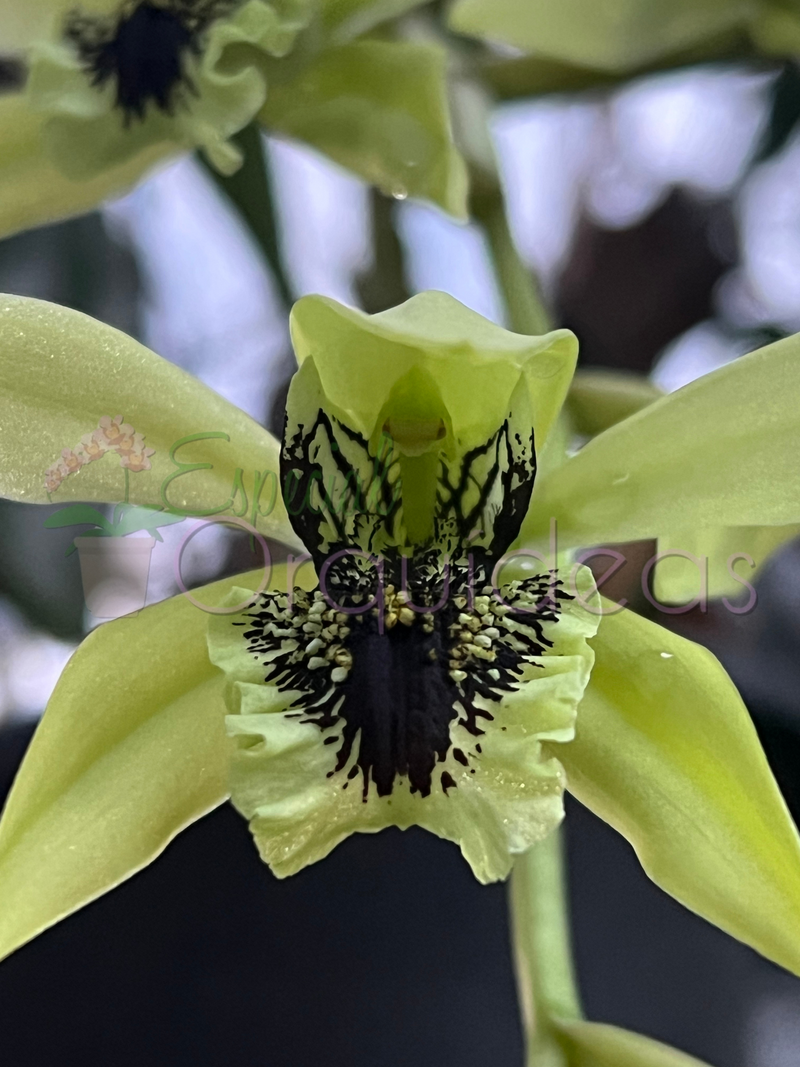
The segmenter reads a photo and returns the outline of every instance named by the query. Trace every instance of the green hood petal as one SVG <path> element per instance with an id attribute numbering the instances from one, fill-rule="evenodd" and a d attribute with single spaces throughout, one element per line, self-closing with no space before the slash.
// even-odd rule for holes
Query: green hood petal
<path id="1" fill-rule="evenodd" d="M 287 5 L 285 10 L 261 0 L 249 0 L 229 16 L 217 18 L 199 38 L 198 53 L 183 49 L 184 77 L 169 90 L 173 95 L 166 110 L 147 100 L 143 117 L 123 114 L 117 103 L 117 80 L 114 76 L 104 83 L 95 83 L 76 47 L 69 43 L 39 44 L 32 50 L 27 95 L 30 108 L 47 116 L 43 139 L 55 165 L 67 176 L 75 180 L 91 178 L 110 167 L 118 166 L 155 144 L 166 144 L 175 149 L 201 147 L 217 168 L 228 174 L 240 165 L 241 158 L 228 139 L 250 122 L 263 104 L 267 93 L 266 61 L 269 57 L 284 56 L 307 19 L 306 5 Z"/>
<path id="2" fill-rule="evenodd" d="M 128 426 L 127 450 L 144 458 L 144 470 L 128 469 L 129 502 L 197 515 L 229 513 L 244 517 L 272 537 L 294 542 L 278 488 L 278 443 L 264 428 L 190 375 L 117 330 L 77 312 L 41 301 L 4 295 L 0 299 L 0 495 L 29 502 L 122 501 L 126 493 L 125 440 L 115 447 L 102 426 Z"/>
<path id="3" fill-rule="evenodd" d="M 227 673 L 228 731 L 234 741 L 230 785 L 233 802 L 248 820 L 262 857 L 279 877 L 289 875 L 324 857 L 351 833 L 417 825 L 458 844 L 478 879 L 486 883 L 508 876 L 515 856 L 552 831 L 562 818 L 563 775 L 558 759 L 542 757 L 542 741 L 567 741 L 573 736 L 576 709 L 589 677 L 593 658 L 586 639 L 595 633 L 599 618 L 583 605 L 591 602 L 593 583 L 587 571 L 576 573 L 578 598 L 564 602 L 559 619 L 541 624 L 544 649 L 523 666 L 521 680 L 505 694 L 481 704 L 486 712 L 477 735 L 462 716 L 452 718 L 446 754 L 439 753 L 433 785 L 427 793 L 403 775 L 396 779 L 390 795 L 382 795 L 365 773 L 360 781 L 359 746 L 368 746 L 393 718 L 387 695 L 376 694 L 375 714 L 385 722 L 374 729 L 365 723 L 345 763 L 338 753 L 347 713 L 339 707 L 329 721 L 315 722 L 313 705 L 300 699 L 303 673 L 335 671 L 339 658 L 318 662 L 317 643 L 303 651 L 303 619 L 315 617 L 313 604 L 326 605 L 319 591 L 307 615 L 300 600 L 287 610 L 285 600 L 267 602 L 268 617 L 284 619 L 279 630 L 269 621 L 283 651 L 295 649 L 297 688 L 280 682 L 278 646 L 262 658 L 247 639 L 257 613 L 256 608 L 231 618 L 217 616 L 210 621 L 209 644 L 211 659 Z M 407 685 L 409 679 L 391 674 L 384 686 Z M 440 665 L 429 660 L 415 669 L 435 673 Z M 333 610 L 317 616 L 335 625 Z M 414 729 L 400 717 L 395 730 Z M 352 645 L 352 656 L 357 662 L 363 646 Z M 231 601 L 242 602 L 243 594 L 231 592 Z M 420 710 L 433 717 L 433 705 Z"/>
<path id="4" fill-rule="evenodd" d="M 563 402 L 575 365 L 577 342 L 567 330 L 536 338 L 514 334 L 496 326 L 442 292 L 422 293 L 394 310 L 370 316 L 321 297 L 306 297 L 295 305 L 290 326 L 300 368 L 290 387 L 282 466 L 294 526 L 309 550 L 320 555 L 330 544 L 396 545 L 469 543 L 486 547 L 499 557 L 516 535 L 528 502 L 535 466 L 534 448 L 540 450 Z"/>

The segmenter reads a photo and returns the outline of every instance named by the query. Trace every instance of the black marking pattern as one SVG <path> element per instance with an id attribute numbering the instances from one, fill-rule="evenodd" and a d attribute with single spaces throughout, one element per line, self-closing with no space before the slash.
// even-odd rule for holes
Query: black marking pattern
<path id="1" fill-rule="evenodd" d="M 172 0 L 157 4 L 150 0 L 138 0 L 123 5 L 114 17 L 92 16 L 74 12 L 67 17 L 64 36 L 74 44 L 93 84 L 101 87 L 113 79 L 115 83 L 116 105 L 123 113 L 125 127 L 134 119 L 144 120 L 148 106 L 152 105 L 171 116 L 183 89 L 196 96 L 196 88 L 186 71 L 187 55 L 200 55 L 200 36 L 210 23 L 236 5 L 240 0 Z"/>
<path id="2" fill-rule="evenodd" d="M 292 526 L 318 565 L 333 552 L 356 546 L 373 553 L 387 548 L 418 549 L 436 545 L 448 556 L 459 557 L 471 546 L 482 548 L 495 560 L 505 553 L 518 534 L 530 502 L 536 471 L 533 429 L 525 436 L 511 428 L 510 416 L 487 442 L 467 451 L 455 468 L 440 456 L 434 534 L 428 546 L 410 546 L 405 535 L 402 512 L 402 486 L 399 457 L 390 438 L 383 433 L 374 454 L 363 436 L 321 408 L 312 422 L 288 434 L 288 420 L 281 455 L 281 480 Z"/>
<path id="3" fill-rule="evenodd" d="M 342 556 L 328 566 L 326 594 L 296 592 L 293 606 L 286 595 L 264 594 L 249 615 L 244 635 L 249 651 L 266 665 L 265 681 L 296 693 L 288 713 L 328 733 L 324 743 L 337 745 L 335 765 L 329 776 L 342 775 L 342 789 L 360 773 L 364 801 L 373 787 L 378 796 L 390 796 L 397 778 L 407 779 L 410 791 L 427 797 L 432 791 L 436 767 L 451 755 L 458 764 L 473 771 L 482 754 L 479 740 L 502 695 L 520 687 L 525 664 L 538 665 L 538 659 L 551 645 L 543 626 L 558 619 L 563 601 L 571 599 L 549 575 L 511 583 L 499 598 L 490 588 L 491 562 L 462 559 L 443 571 L 440 557 L 432 552 L 405 560 L 396 553 L 383 558 L 381 572 L 360 556 Z M 451 728 L 456 721 L 476 742 L 468 751 L 452 747 Z M 458 784 L 447 769 L 438 779 L 445 794 Z"/>

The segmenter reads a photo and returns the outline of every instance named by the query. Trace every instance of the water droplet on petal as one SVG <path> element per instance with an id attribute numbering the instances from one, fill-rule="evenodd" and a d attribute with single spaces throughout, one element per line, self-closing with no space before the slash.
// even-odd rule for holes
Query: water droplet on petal
<path id="1" fill-rule="evenodd" d="M 669 659 L 673 658 L 673 654 L 671 653 L 665 652 L 661 652 L 660 655 L 662 659 Z"/>

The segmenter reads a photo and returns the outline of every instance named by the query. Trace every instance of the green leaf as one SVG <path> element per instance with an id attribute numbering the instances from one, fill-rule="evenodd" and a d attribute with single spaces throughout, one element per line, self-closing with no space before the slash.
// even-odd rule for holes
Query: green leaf
<path id="1" fill-rule="evenodd" d="M 525 0 L 458 0 L 451 10 L 450 25 L 455 31 L 505 43 L 529 52 L 600 70 L 619 71 L 629 70 L 662 56 L 694 45 L 738 25 L 746 23 L 753 11 L 752 0 L 666 0 L 658 4 L 649 0 L 615 0 L 614 4 L 592 2 L 588 0 Z"/>
<path id="2" fill-rule="evenodd" d="M 341 43 L 368 32 L 384 22 L 395 19 L 428 2 L 428 0 L 323 0 L 321 11 L 322 22 L 326 32 L 334 42 Z"/>
<path id="3" fill-rule="evenodd" d="M 392 196 L 429 199 L 457 218 L 466 219 L 467 174 L 465 165 L 454 144 L 447 105 L 445 52 L 427 44 L 364 40 L 325 50 L 292 80 L 273 84 L 259 118 L 271 130 L 304 141 Z"/>
<path id="4" fill-rule="evenodd" d="M 601 369 L 597 370 L 579 370 L 572 381 L 565 405 L 572 419 L 576 433 L 593 437 L 656 401 L 664 395 L 663 391 L 642 375 L 621 371 Z"/>
<path id="5" fill-rule="evenodd" d="M 559 1043 L 566 1054 L 568 1067 L 706 1067 L 703 1063 L 695 1058 L 647 1037 L 612 1026 L 577 1020 L 552 1020 Z"/>
<path id="6" fill-rule="evenodd" d="M 84 524 L 90 524 L 95 525 L 105 530 L 110 530 L 112 525 L 102 512 L 90 505 L 81 504 L 67 506 L 52 514 L 44 522 L 44 527 L 49 529 Z"/>
<path id="7" fill-rule="evenodd" d="M 193 377 L 120 332 L 82 314 L 49 303 L 20 297 L 0 296 L 0 494 L 19 501 L 48 502 L 44 484 L 45 470 L 96 428 L 101 417 L 121 415 L 156 453 L 150 457 L 152 469 L 129 473 L 131 502 L 198 515 L 228 513 L 239 515 L 273 537 L 295 544 L 278 488 L 278 442 L 256 422 Z M 111 452 L 66 477 L 50 496 L 51 502 L 78 500 L 113 502 L 123 498 L 126 476 L 118 455 Z"/>
<path id="8" fill-rule="evenodd" d="M 0 94 L 0 142 L 4 146 L 0 162 L 0 238 L 28 228 L 90 211 L 111 196 L 121 194 L 131 187 L 148 171 L 175 151 L 175 146 L 163 144 L 151 146 L 123 165 L 116 166 L 87 181 L 76 182 L 68 179 L 56 169 L 45 152 L 42 134 L 45 117 L 31 111 L 22 94 Z"/>
<path id="9" fill-rule="evenodd" d="M 653 593 L 660 604 L 687 604 L 702 594 L 704 582 L 707 597 L 743 597 L 746 603 L 751 595 L 748 586 L 773 554 L 800 534 L 800 525 L 782 526 L 743 526 L 683 531 L 658 540 L 658 554 L 677 553 L 658 560 L 654 570 Z M 745 553 L 751 561 L 741 558 Z"/>
<path id="10" fill-rule="evenodd" d="M 622 542 L 665 536 L 685 530 L 721 526 L 787 525 L 800 522 L 800 466 L 796 459 L 797 434 L 800 427 L 800 335 L 795 335 L 736 360 L 652 404 L 591 440 L 578 454 L 539 481 L 523 529 L 522 540 L 546 538 L 552 517 L 557 518 L 560 547 Z"/>
<path id="11" fill-rule="evenodd" d="M 209 662 L 206 639 L 208 614 L 181 595 L 124 618 L 100 626 L 86 639 L 65 668 L 19 772 L 0 823 L 0 958 L 6 955 L 49 926 L 110 889 L 153 860 L 178 832 L 223 801 L 227 797 L 228 751 L 224 724 L 223 675 Z M 255 571 L 196 590 L 193 595 L 203 604 L 218 604 L 235 584 L 256 589 L 264 573 Z M 270 587 L 281 588 L 286 579 L 285 568 L 275 568 Z"/>
<path id="12" fill-rule="evenodd" d="M 706 650 L 626 610 L 605 617 L 593 642 L 597 662 L 579 710 L 576 740 L 552 749 L 566 769 L 570 792 L 624 835 L 633 846 L 646 872 L 658 885 L 694 911 L 788 969 L 800 975 L 800 841 L 741 698 L 719 662 Z"/>
<path id="13" fill-rule="evenodd" d="M 131 508 L 120 516 L 114 531 L 116 536 L 125 536 L 131 533 L 145 530 L 153 532 L 162 527 L 178 523 L 184 520 L 185 516 L 179 514 L 175 515 L 164 511 L 140 508 Z"/>

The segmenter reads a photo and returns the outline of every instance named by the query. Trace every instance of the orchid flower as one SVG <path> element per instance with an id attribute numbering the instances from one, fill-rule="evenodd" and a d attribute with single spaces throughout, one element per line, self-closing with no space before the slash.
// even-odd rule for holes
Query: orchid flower
<path id="1" fill-rule="evenodd" d="M 11 499 L 46 502 L 44 473 L 61 448 L 113 411 L 138 428 L 154 450 L 150 468 L 131 478 L 131 502 L 195 516 L 229 516 L 289 546 L 289 563 L 212 584 L 96 628 L 67 665 L 23 763 L 0 823 L 0 954 L 9 952 L 152 861 L 178 832 L 229 797 L 248 818 L 261 855 L 282 876 L 320 858 L 350 833 L 417 824 L 456 842 L 481 881 L 503 878 L 516 861 L 517 916 L 537 910 L 538 857 L 552 850 L 565 787 L 630 840 L 649 876 L 684 904 L 796 974 L 800 974 L 800 842 L 736 688 L 710 652 L 618 606 L 600 602 L 586 572 L 558 551 L 550 561 L 539 551 L 556 521 L 563 548 L 662 536 L 701 526 L 800 522 L 800 473 L 794 460 L 800 380 L 797 336 L 752 353 L 618 422 L 566 459 L 559 436 L 560 416 L 574 371 L 578 343 L 567 330 L 535 338 L 508 333 L 441 293 L 426 293 L 374 317 L 317 296 L 298 301 L 290 321 L 299 368 L 291 386 L 283 444 L 192 377 L 108 326 L 54 305 L 13 296 L 0 302 L 0 491 Z M 530 965 L 532 1050 L 541 1039 L 561 1057 L 530 1061 L 578 1065 L 588 1050 L 598 1063 L 663 1066 L 695 1063 L 654 1042 L 577 1019 L 532 922 L 516 931 L 520 968 Z M 111 455 L 86 465 L 63 482 L 64 499 L 113 500 L 117 474 Z"/>
<path id="2" fill-rule="evenodd" d="M 21 53 L 29 71 L 24 89 L 0 96 L 0 136 L 5 147 L 0 172 L 0 235 L 89 210 L 111 195 L 124 191 L 159 164 L 183 151 L 199 148 L 219 171 L 229 175 L 243 162 L 233 136 L 255 119 L 270 131 L 303 141 L 392 194 L 428 198 L 458 217 L 465 217 L 466 171 L 453 142 L 446 99 L 444 53 L 429 44 L 362 36 L 375 25 L 414 6 L 419 0 L 403 0 L 389 9 L 380 3 L 314 4 L 309 0 L 92 0 L 79 6 L 59 0 L 14 1 L 0 17 L 1 47 Z"/>

